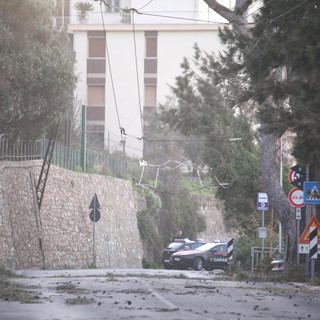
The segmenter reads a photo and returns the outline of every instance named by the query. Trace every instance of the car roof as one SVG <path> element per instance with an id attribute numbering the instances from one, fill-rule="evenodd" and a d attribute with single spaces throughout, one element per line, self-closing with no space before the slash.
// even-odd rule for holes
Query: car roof
<path id="1" fill-rule="evenodd" d="M 213 242 L 211 243 L 205 243 L 200 247 L 199 247 L 195 250 L 201 250 L 202 246 L 203 247 L 209 248 L 207 249 L 209 250 L 219 245 L 226 245 L 226 243 L 219 243 Z"/>
<path id="2" fill-rule="evenodd" d="M 210 245 L 212 245 L 212 247 L 223 244 L 227 244 L 224 242 L 210 242 L 205 244 Z"/>
<path id="3" fill-rule="evenodd" d="M 183 239 L 175 239 L 174 243 L 192 243 L 196 241 L 193 241 L 187 238 Z"/>

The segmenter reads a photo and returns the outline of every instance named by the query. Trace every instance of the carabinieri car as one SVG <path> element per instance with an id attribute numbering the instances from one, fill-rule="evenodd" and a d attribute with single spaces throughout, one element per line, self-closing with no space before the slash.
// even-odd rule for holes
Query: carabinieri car
<path id="1" fill-rule="evenodd" d="M 201 239 L 195 239 L 198 241 L 192 241 L 188 239 L 178 239 L 174 241 L 176 242 L 171 243 L 163 250 L 162 257 L 162 263 L 165 269 L 172 269 L 173 267 L 171 264 L 170 259 L 171 255 L 177 252 L 181 252 L 187 250 L 194 250 L 199 247 L 205 244 Z"/>
<path id="2" fill-rule="evenodd" d="M 195 250 L 179 252 L 174 253 L 171 257 L 170 260 L 172 266 L 177 269 L 185 269 L 192 268 L 199 271 L 203 269 L 210 271 L 214 269 L 225 269 L 228 267 L 227 248 L 227 243 L 208 243 L 202 246 L 201 246 Z"/>

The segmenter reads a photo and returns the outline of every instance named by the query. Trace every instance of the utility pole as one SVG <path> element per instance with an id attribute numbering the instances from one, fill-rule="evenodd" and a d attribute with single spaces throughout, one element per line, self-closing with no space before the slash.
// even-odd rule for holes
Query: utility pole
<path id="1" fill-rule="evenodd" d="M 86 123 L 87 109 L 86 105 L 82 105 L 82 124 L 81 143 L 81 166 L 84 173 L 86 170 Z"/>

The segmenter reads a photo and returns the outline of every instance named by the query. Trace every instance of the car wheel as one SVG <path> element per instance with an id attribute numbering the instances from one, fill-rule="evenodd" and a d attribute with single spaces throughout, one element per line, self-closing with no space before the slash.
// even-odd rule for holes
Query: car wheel
<path id="1" fill-rule="evenodd" d="M 211 267 L 205 267 L 205 270 L 207 271 L 211 271 L 215 268 Z"/>
<path id="2" fill-rule="evenodd" d="M 203 260 L 200 258 L 196 258 L 193 263 L 193 269 L 197 271 L 201 271 L 203 268 Z"/>
<path id="3" fill-rule="evenodd" d="M 164 265 L 164 268 L 167 269 L 173 269 L 173 267 L 169 265 L 165 264 L 167 265 Z"/>

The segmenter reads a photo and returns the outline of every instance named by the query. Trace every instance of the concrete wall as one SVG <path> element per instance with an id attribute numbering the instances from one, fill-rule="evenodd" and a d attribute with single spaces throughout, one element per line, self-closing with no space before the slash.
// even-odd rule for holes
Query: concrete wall
<path id="1" fill-rule="evenodd" d="M 40 268 L 89 267 L 93 261 L 93 232 L 95 236 L 96 263 L 98 267 L 113 268 L 140 268 L 143 252 L 138 230 L 136 214 L 138 210 L 136 196 L 129 181 L 99 175 L 78 173 L 52 166 L 50 170 L 42 205 L 40 213 L 37 209 L 34 185 L 38 178 L 42 162 L 0 162 L 0 264 L 12 268 Z M 101 208 L 101 219 L 94 224 L 89 217 L 89 206 L 95 193 L 97 194 Z"/>

